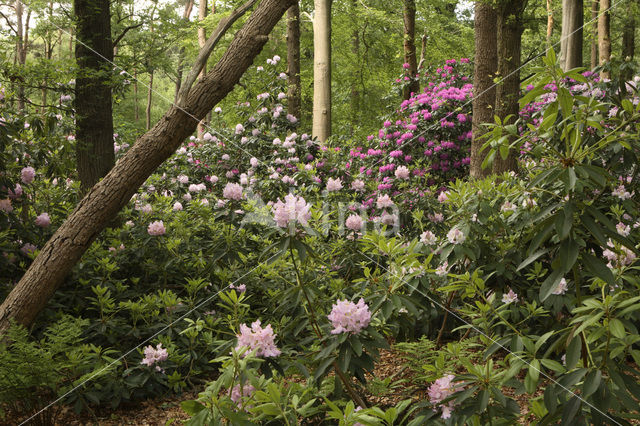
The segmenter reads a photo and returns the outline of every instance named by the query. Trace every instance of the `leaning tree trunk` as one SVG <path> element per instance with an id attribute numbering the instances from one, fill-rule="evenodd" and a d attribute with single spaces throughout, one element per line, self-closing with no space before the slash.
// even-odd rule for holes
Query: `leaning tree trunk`
<path id="1" fill-rule="evenodd" d="M 313 20 L 314 44 L 314 79 L 313 116 L 312 135 L 324 143 L 331 133 L 331 6 L 332 0 L 315 0 L 315 16 Z"/>
<path id="2" fill-rule="evenodd" d="M 605 65 L 610 61 L 611 53 L 610 22 L 610 12 L 611 0 L 599 0 L 600 6 L 600 10 L 598 20 L 598 41 L 599 65 Z M 599 74 L 606 79 L 610 79 L 611 75 L 609 70 L 604 70 Z"/>
<path id="3" fill-rule="evenodd" d="M 79 259 L 104 228 L 129 201 L 135 192 L 163 161 L 170 157 L 186 138 L 193 133 L 199 121 L 222 99 L 230 92 L 268 40 L 268 35 L 295 0 L 263 0 L 236 35 L 227 50 L 214 68 L 190 90 L 183 109 L 173 105 L 159 122 L 148 132 L 141 136 L 127 153 L 103 179 L 95 185 L 79 203 L 71 214 L 46 244 L 20 281 L 12 290 L 0 307 L 0 333 L 6 330 L 12 320 L 25 325 L 30 325 Z"/>
<path id="4" fill-rule="evenodd" d="M 598 20 L 599 0 L 592 0 L 591 5 L 592 34 L 590 54 L 591 55 L 590 62 L 590 68 L 593 69 L 598 65 L 598 42 L 597 44 L 598 36 Z"/>
<path id="5" fill-rule="evenodd" d="M 416 11 L 415 0 L 403 0 L 404 37 L 403 47 L 404 49 L 404 59 L 408 66 L 407 73 L 411 80 L 410 84 L 405 87 L 403 91 L 403 99 L 407 100 L 411 97 L 412 93 L 417 93 L 420 89 L 419 84 L 416 78 L 417 72 L 417 62 L 415 42 L 415 21 Z"/>
<path id="6" fill-rule="evenodd" d="M 483 123 L 494 123 L 496 87 L 493 80 L 497 70 L 497 38 L 495 29 L 497 17 L 495 9 L 488 3 L 479 1 L 475 5 L 475 17 L 474 21 L 475 41 L 474 79 L 474 94 L 472 104 L 472 128 L 473 132 L 471 148 L 470 176 L 477 178 L 481 178 L 490 174 L 490 168 L 482 170 L 482 163 L 486 156 L 486 151 L 481 153 L 480 149 L 485 141 L 479 138 L 487 131 L 482 127 Z"/>
<path id="7" fill-rule="evenodd" d="M 562 19 L 561 44 L 560 63 L 563 70 L 567 70 L 582 66 L 583 58 L 582 52 L 584 15 L 583 8 L 583 0 L 563 0 L 562 5 Z"/>
<path id="8" fill-rule="evenodd" d="M 111 36 L 110 0 L 74 0 L 74 10 L 77 21 L 76 28 L 76 44 L 75 53 L 78 69 L 75 88 L 76 134 L 76 153 L 78 174 L 83 192 L 88 190 L 113 167 L 115 160 L 113 141 L 113 127 L 111 81 L 113 54 L 113 46 Z"/>
<path id="9" fill-rule="evenodd" d="M 288 92 L 287 96 L 288 100 L 288 109 L 289 113 L 300 119 L 301 107 L 301 87 L 300 64 L 300 11 L 298 1 L 287 11 L 287 36 Z"/>
<path id="10" fill-rule="evenodd" d="M 497 15 L 497 28 L 498 74 L 502 80 L 496 87 L 496 115 L 502 120 L 503 124 L 511 124 L 518 118 L 519 108 L 518 102 L 520 93 L 520 74 L 519 69 L 521 62 L 521 36 L 524 28 L 523 23 L 523 15 L 527 0 L 507 0 L 501 6 Z M 517 165 L 516 153 L 512 149 L 505 160 L 498 154 L 495 158 L 493 165 L 493 173 L 497 174 L 516 169 Z"/>

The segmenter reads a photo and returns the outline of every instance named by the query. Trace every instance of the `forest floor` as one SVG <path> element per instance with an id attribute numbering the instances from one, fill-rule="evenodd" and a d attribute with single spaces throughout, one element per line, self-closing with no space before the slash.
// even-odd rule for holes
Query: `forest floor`
<path id="1" fill-rule="evenodd" d="M 73 412 L 70 408 L 64 407 L 56 423 L 62 425 L 96 425 L 105 426 L 128 425 L 144 426 L 174 424 L 178 425 L 190 417 L 179 407 L 182 401 L 196 398 L 200 388 L 188 393 L 123 405 L 115 410 L 98 410 L 92 414 L 86 413 L 79 415 Z M 430 383 L 419 383 L 416 370 L 409 367 L 405 352 L 393 348 L 388 350 L 381 350 L 380 359 L 373 373 L 368 379 L 370 384 L 367 388 L 366 397 L 368 401 L 380 407 L 390 407 L 405 399 L 411 398 L 416 401 L 428 400 L 428 387 Z M 534 417 L 528 412 L 528 402 L 531 396 L 526 394 L 520 395 L 514 395 L 510 389 L 504 389 L 505 394 L 511 396 L 519 403 L 521 410 L 520 424 L 530 424 Z"/>

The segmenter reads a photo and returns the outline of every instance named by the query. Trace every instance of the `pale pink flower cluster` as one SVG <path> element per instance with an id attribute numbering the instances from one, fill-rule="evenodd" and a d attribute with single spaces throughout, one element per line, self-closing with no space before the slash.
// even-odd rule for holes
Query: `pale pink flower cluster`
<path id="1" fill-rule="evenodd" d="M 361 216 L 354 214 L 349 216 L 346 220 L 345 224 L 347 228 L 352 230 L 357 231 L 361 230 L 363 224 L 363 220 Z"/>
<path id="2" fill-rule="evenodd" d="M 552 292 L 552 294 L 557 295 L 564 295 L 567 291 L 568 288 L 567 283 L 565 278 L 562 278 L 558 284 L 556 286 Z"/>
<path id="3" fill-rule="evenodd" d="M 339 178 L 333 179 L 335 178 L 329 178 L 327 182 L 326 187 L 327 191 L 331 192 L 335 191 L 339 191 L 343 187 L 341 179 Z"/>
<path id="4" fill-rule="evenodd" d="M 444 191 L 440 193 L 437 199 L 439 203 L 445 203 L 448 199 L 448 195 L 449 195 L 448 191 Z"/>
<path id="5" fill-rule="evenodd" d="M 199 183 L 201 184 L 190 184 L 188 188 L 188 191 L 191 192 L 200 192 L 206 190 L 206 185 L 203 183 Z"/>
<path id="6" fill-rule="evenodd" d="M 624 222 L 619 222 L 616 226 L 617 233 L 625 237 L 626 237 L 630 234 L 631 230 L 630 226 L 623 223 Z"/>
<path id="7" fill-rule="evenodd" d="M 352 182 L 351 187 L 354 190 L 359 191 L 363 189 L 364 189 L 365 185 L 364 181 L 360 180 L 361 179 L 357 179 Z"/>
<path id="8" fill-rule="evenodd" d="M 278 200 L 273 206 L 272 210 L 274 214 L 274 219 L 279 227 L 287 228 L 290 224 L 295 224 L 297 222 L 305 226 L 307 225 L 308 221 L 311 217 L 310 206 L 302 197 L 297 197 L 293 194 L 289 194 L 284 197 L 284 202 Z"/>
<path id="9" fill-rule="evenodd" d="M 607 265 L 610 268 L 618 268 L 624 266 L 628 266 L 632 264 L 636 258 L 635 253 L 631 250 L 624 246 L 620 245 L 617 254 L 614 250 L 617 248 L 612 241 L 608 240 L 607 246 L 609 247 L 603 250 L 603 256 L 609 261 Z"/>
<path id="10" fill-rule="evenodd" d="M 175 211 L 179 211 L 183 210 L 183 206 L 180 202 L 176 201 L 173 205 L 173 210 Z"/>
<path id="11" fill-rule="evenodd" d="M 371 314 L 368 307 L 365 302 L 361 297 L 357 304 L 346 300 L 339 300 L 332 306 L 332 310 L 328 317 L 333 326 L 332 334 L 347 333 L 358 333 L 363 329 L 367 327 L 371 319 Z"/>
<path id="12" fill-rule="evenodd" d="M 177 179 L 181 184 L 185 184 L 189 182 L 189 177 L 183 174 L 182 174 L 178 176 L 177 175 Z"/>
<path id="13" fill-rule="evenodd" d="M 45 213 L 42 213 L 36 217 L 35 222 L 36 226 L 43 227 L 47 227 L 50 225 L 51 221 L 48 213 L 44 212 Z"/>
<path id="14" fill-rule="evenodd" d="M 238 335 L 238 343 L 235 350 L 237 350 L 242 347 L 248 347 L 250 351 L 256 350 L 256 356 L 261 357 L 274 357 L 280 355 L 281 351 L 276 346 L 274 342 L 275 335 L 270 324 L 263 328 L 261 326 L 261 320 L 257 320 L 252 323 L 250 328 L 244 323 L 240 325 L 240 335 Z M 244 355 L 248 354 L 246 351 Z"/>
<path id="15" fill-rule="evenodd" d="M 427 230 L 422 233 L 420 237 L 420 240 L 423 244 L 428 245 L 435 245 L 437 241 L 437 239 L 434 233 L 430 231 Z"/>
<path id="16" fill-rule="evenodd" d="M 378 197 L 376 203 L 378 209 L 382 209 L 384 208 L 391 207 L 395 204 L 394 203 L 391 199 L 388 194 L 384 194 L 384 195 Z"/>
<path id="17" fill-rule="evenodd" d="M 503 294 L 502 301 L 504 304 L 517 303 L 518 299 L 518 295 L 511 289 L 510 288 L 508 293 Z"/>
<path id="18" fill-rule="evenodd" d="M 466 238 L 463 232 L 457 228 L 453 228 L 448 232 L 447 237 L 450 243 L 455 244 L 460 244 L 464 242 Z"/>
<path id="19" fill-rule="evenodd" d="M 448 274 L 448 263 L 446 260 L 442 265 L 438 266 L 435 271 L 435 274 L 439 276 L 444 276 Z"/>
<path id="20" fill-rule="evenodd" d="M 13 207 L 10 199 L 0 199 L 0 211 L 3 211 L 7 213 L 11 213 L 13 211 Z"/>
<path id="21" fill-rule="evenodd" d="M 233 402 L 237 404 L 238 408 L 242 408 L 242 397 L 250 397 L 254 393 L 255 389 L 252 385 L 247 383 L 243 387 L 239 384 L 235 385 L 232 389 L 230 398 Z"/>
<path id="22" fill-rule="evenodd" d="M 29 184 L 34 180 L 35 176 L 35 170 L 34 168 L 29 166 L 30 167 L 26 167 L 21 170 L 21 178 L 23 183 L 28 184 Z"/>
<path id="23" fill-rule="evenodd" d="M 149 235 L 154 236 L 160 236 L 164 234 L 165 234 L 166 230 L 164 226 L 163 221 L 155 221 L 151 223 L 150 223 L 147 230 Z"/>
<path id="24" fill-rule="evenodd" d="M 635 193 L 636 192 L 630 193 L 626 190 L 625 185 L 621 185 L 616 188 L 616 189 L 612 191 L 612 195 L 624 200 L 631 198 Z"/>
<path id="25" fill-rule="evenodd" d="M 447 375 L 436 380 L 429 388 L 428 393 L 430 402 L 434 407 L 434 411 L 437 411 L 438 405 L 442 410 L 442 414 L 441 418 L 446 419 L 450 418 L 454 407 L 454 401 L 450 401 L 446 404 L 441 404 L 441 402 L 455 393 L 461 391 L 463 387 L 453 382 L 455 375 Z"/>
<path id="26" fill-rule="evenodd" d="M 141 364 L 149 366 L 155 365 L 153 364 L 166 360 L 168 357 L 168 353 L 166 349 L 162 348 L 162 344 L 160 342 L 155 348 L 150 345 L 144 348 L 144 357 L 141 362 Z"/>
<path id="27" fill-rule="evenodd" d="M 241 200 L 243 197 L 243 189 L 241 185 L 236 183 L 228 183 L 223 190 L 223 197 L 230 200 Z"/>
<path id="28" fill-rule="evenodd" d="M 410 174 L 409 169 L 405 166 L 400 166 L 395 170 L 395 174 L 396 178 L 405 180 L 410 178 Z"/>

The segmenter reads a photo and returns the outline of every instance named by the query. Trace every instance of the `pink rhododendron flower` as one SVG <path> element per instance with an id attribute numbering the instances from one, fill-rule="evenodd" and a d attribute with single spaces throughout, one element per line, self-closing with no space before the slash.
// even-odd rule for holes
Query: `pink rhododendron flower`
<path id="1" fill-rule="evenodd" d="M 461 391 L 462 387 L 454 382 L 452 382 L 455 376 L 453 375 L 448 375 L 436 380 L 429 388 L 428 393 L 430 402 L 434 407 L 434 411 L 437 411 L 437 407 L 442 409 L 442 418 L 446 419 L 451 417 L 451 413 L 454 407 L 454 401 L 451 401 L 447 404 L 441 404 L 441 402 L 457 392 Z"/>
<path id="2" fill-rule="evenodd" d="M 164 226 L 163 221 L 155 221 L 151 223 L 150 223 L 147 230 L 149 235 L 154 236 L 159 236 L 164 235 L 166 231 Z"/>
<path id="3" fill-rule="evenodd" d="M 401 179 L 409 179 L 410 175 L 409 169 L 405 166 L 400 166 L 395 170 L 395 174 L 396 178 Z"/>
<path id="4" fill-rule="evenodd" d="M 13 190 L 9 189 L 8 190 L 8 195 L 10 199 L 16 199 L 20 197 L 23 193 L 23 189 L 20 184 L 16 184 Z"/>
<path id="5" fill-rule="evenodd" d="M 564 295 L 568 289 L 566 279 L 562 278 L 558 284 L 556 286 L 552 292 L 552 294 L 557 295 Z"/>
<path id="6" fill-rule="evenodd" d="M 439 201 L 437 202 L 443 203 L 447 201 L 448 199 L 448 195 L 449 195 L 448 191 L 444 191 L 440 193 L 437 199 Z"/>
<path id="7" fill-rule="evenodd" d="M 27 243 L 23 245 L 20 250 L 25 256 L 27 256 L 34 253 L 38 248 L 34 245 L 30 243 Z"/>
<path id="8" fill-rule="evenodd" d="M 284 197 L 284 202 L 279 200 L 273 205 L 272 210 L 274 214 L 274 219 L 279 227 L 286 228 L 291 224 L 295 225 L 296 221 L 304 226 L 306 226 L 311 217 L 310 206 L 302 197 L 297 197 L 291 193 Z"/>
<path id="9" fill-rule="evenodd" d="M 332 310 L 328 317 L 333 326 L 332 334 L 347 333 L 358 333 L 369 325 L 371 318 L 371 314 L 368 307 L 365 302 L 361 297 L 357 304 L 346 300 L 339 300 L 332 306 Z"/>
<path id="10" fill-rule="evenodd" d="M 241 347 L 248 347 L 250 351 L 256 350 L 256 356 L 261 357 L 274 357 L 280 355 L 281 351 L 276 346 L 274 342 L 275 335 L 270 324 L 263 328 L 261 326 L 261 320 L 257 320 L 252 323 L 250 328 L 244 323 L 240 325 L 240 335 L 238 335 L 238 343 L 235 350 L 237 350 Z M 246 357 L 247 352 L 245 352 Z"/>
<path id="11" fill-rule="evenodd" d="M 432 232 L 427 230 L 422 233 L 420 237 L 420 240 L 423 244 L 428 245 L 432 245 L 436 244 L 437 240 L 435 234 Z"/>
<path id="12" fill-rule="evenodd" d="M 617 233 L 625 237 L 629 235 L 631 230 L 630 226 L 623 223 L 624 222 L 619 222 L 616 226 Z"/>
<path id="13" fill-rule="evenodd" d="M 23 183 L 28 184 L 29 184 L 34 180 L 35 176 L 35 170 L 34 168 L 29 166 L 30 167 L 26 167 L 21 170 L 21 178 Z"/>
<path id="14" fill-rule="evenodd" d="M 160 343 L 154 348 L 150 345 L 144 348 L 144 357 L 140 363 L 144 365 L 151 366 L 156 363 L 166 360 L 168 357 L 168 353 L 166 349 L 162 348 L 162 344 Z"/>
<path id="15" fill-rule="evenodd" d="M 363 224 L 363 220 L 361 216 L 354 214 L 349 216 L 346 220 L 345 224 L 347 228 L 352 230 L 357 231 L 361 230 Z"/>
<path id="16" fill-rule="evenodd" d="M 243 197 L 243 189 L 241 185 L 236 183 L 228 183 L 223 190 L 223 197 L 230 200 L 241 200 Z"/>
<path id="17" fill-rule="evenodd" d="M 0 199 L 0 211 L 5 211 L 3 212 L 9 213 L 13 211 L 13 207 L 10 199 Z"/>
<path id="18" fill-rule="evenodd" d="M 460 244 L 464 242 L 466 238 L 463 232 L 457 228 L 453 228 L 448 232 L 447 237 L 450 243 L 455 244 Z"/>
<path id="19" fill-rule="evenodd" d="M 189 182 L 189 177 L 185 175 L 182 174 L 177 177 L 178 182 L 182 183 L 180 184 L 185 184 Z"/>
<path id="20" fill-rule="evenodd" d="M 175 211 L 179 211 L 183 210 L 183 206 L 180 202 L 176 201 L 173 205 L 173 210 Z"/>
<path id="21" fill-rule="evenodd" d="M 510 288 L 508 293 L 503 294 L 502 301 L 504 304 L 517 303 L 518 299 L 518 295 L 511 289 Z"/>
<path id="22" fill-rule="evenodd" d="M 343 186 L 342 185 L 341 179 L 339 178 L 333 179 L 335 178 L 329 178 L 327 182 L 326 187 L 327 191 L 331 192 L 340 190 Z"/>
<path id="23" fill-rule="evenodd" d="M 238 408 L 242 408 L 242 397 L 250 397 L 254 393 L 255 389 L 252 385 L 248 384 L 242 386 L 239 384 L 237 384 L 233 387 L 230 398 L 233 402 L 237 404 Z"/>
<path id="24" fill-rule="evenodd" d="M 244 126 L 241 124 L 237 124 L 235 128 L 235 133 L 237 134 L 241 134 L 244 130 Z"/>
<path id="25" fill-rule="evenodd" d="M 357 179 L 352 182 L 351 187 L 354 190 L 359 191 L 363 189 L 364 189 L 365 185 L 364 181 L 360 180 L 361 179 Z"/>
<path id="26" fill-rule="evenodd" d="M 36 217 L 35 222 L 36 226 L 43 227 L 47 227 L 50 225 L 51 221 L 49 216 L 48 213 L 44 212 L 45 213 L 42 213 Z"/>
<path id="27" fill-rule="evenodd" d="M 388 194 L 384 194 L 386 195 L 379 196 L 376 203 L 378 209 L 382 209 L 384 208 L 391 207 L 395 204 L 394 203 L 391 199 Z"/>

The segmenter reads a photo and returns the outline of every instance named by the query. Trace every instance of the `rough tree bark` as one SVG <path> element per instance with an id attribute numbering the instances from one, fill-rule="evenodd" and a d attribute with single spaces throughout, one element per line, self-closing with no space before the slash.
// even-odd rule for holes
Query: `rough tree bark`
<path id="1" fill-rule="evenodd" d="M 488 2 L 476 2 L 474 26 L 475 38 L 474 84 L 474 94 L 472 104 L 472 126 L 473 134 L 471 146 L 470 176 L 477 178 L 481 178 L 491 173 L 489 168 L 483 170 L 481 166 L 486 156 L 486 151 L 481 153 L 480 149 L 485 141 L 478 138 L 487 132 L 480 124 L 494 122 L 496 89 L 493 80 L 497 70 L 497 38 L 495 29 L 497 24 L 496 10 Z"/>
<path id="2" fill-rule="evenodd" d="M 79 203 L 72 213 L 46 244 L 20 281 L 13 289 L 0 307 L 0 334 L 6 330 L 12 319 L 28 327 L 92 242 L 130 199 L 137 189 L 162 162 L 166 160 L 195 129 L 199 120 L 230 92 L 268 40 L 268 35 L 295 0 L 262 0 L 215 67 L 191 89 L 183 110 L 173 105 L 160 121 L 148 132 L 143 135 L 107 175 L 104 179 L 95 185 Z"/>
<path id="3" fill-rule="evenodd" d="M 519 69 L 521 62 L 521 36 L 524 29 L 523 20 L 524 10 L 528 0 L 506 0 L 501 5 L 497 14 L 497 30 L 498 74 L 501 80 L 496 89 L 496 115 L 501 118 L 503 124 L 513 123 L 518 117 L 519 107 L 518 103 L 520 92 L 520 74 Z M 493 173 L 500 174 L 506 171 L 516 170 L 517 166 L 516 154 L 512 149 L 507 158 L 503 160 L 500 154 L 496 155 L 493 165 Z M 507 120 L 508 115 L 512 117 Z"/>
<path id="4" fill-rule="evenodd" d="M 562 20 L 561 41 L 560 64 L 563 70 L 567 70 L 582 66 L 583 58 L 582 50 L 583 40 L 584 7 L 583 0 L 562 0 Z"/>
<path id="5" fill-rule="evenodd" d="M 300 65 L 300 11 L 298 1 L 287 11 L 287 60 L 288 68 L 287 72 L 288 78 L 288 112 L 300 120 L 301 117 L 301 88 Z"/>
<path id="6" fill-rule="evenodd" d="M 598 46 L 597 42 L 598 38 L 598 18 L 599 4 L 599 0 L 591 0 L 591 5 L 592 34 L 590 54 L 590 66 L 593 70 L 598 64 Z"/>
<path id="7" fill-rule="evenodd" d="M 406 70 L 409 76 L 412 80 L 409 85 L 404 88 L 403 93 L 403 99 L 408 100 L 411 96 L 412 93 L 417 93 L 420 89 L 419 84 L 416 78 L 418 66 L 417 62 L 415 42 L 415 21 L 416 11 L 415 0 L 403 0 L 404 39 L 403 43 L 405 63 L 409 64 L 409 68 Z"/>
<path id="8" fill-rule="evenodd" d="M 76 154 L 78 173 L 83 193 L 89 189 L 113 167 L 115 160 L 113 141 L 113 128 L 111 83 L 113 52 L 111 33 L 110 0 L 74 0 L 74 11 L 77 21 L 75 55 L 78 67 L 78 73 L 76 77 L 74 108 L 76 112 Z"/>
<path id="9" fill-rule="evenodd" d="M 599 0 L 600 6 L 598 20 L 598 47 L 599 65 L 604 65 L 610 61 L 611 53 L 610 22 L 610 12 L 611 0 Z M 610 79 L 611 77 L 610 71 L 604 70 L 599 74 L 606 79 Z"/>
<path id="10" fill-rule="evenodd" d="M 315 6 L 315 15 L 313 20 L 314 40 L 314 77 L 313 116 L 312 135 L 323 142 L 331 135 L 331 8 L 332 0 L 314 0 Z"/>

